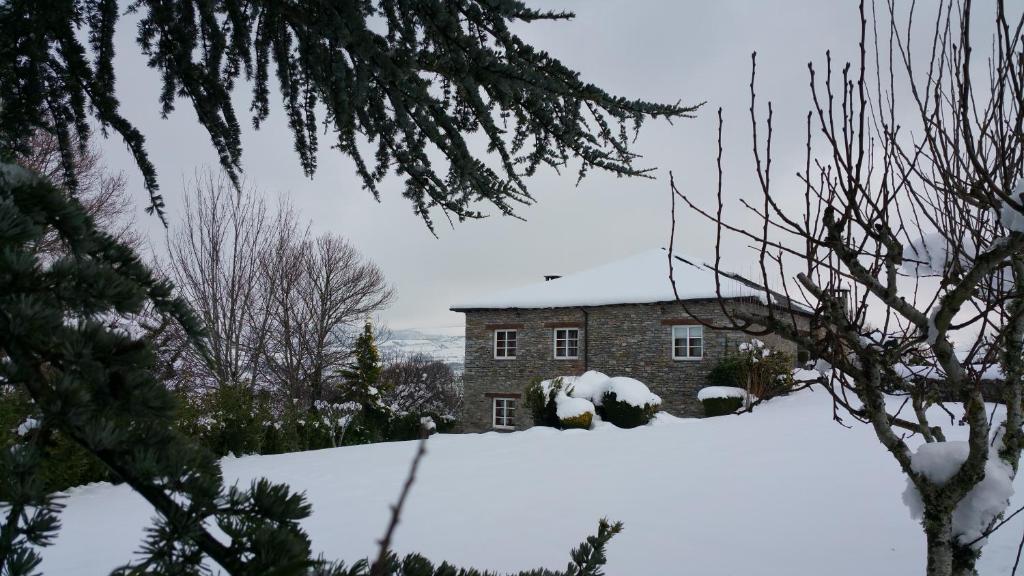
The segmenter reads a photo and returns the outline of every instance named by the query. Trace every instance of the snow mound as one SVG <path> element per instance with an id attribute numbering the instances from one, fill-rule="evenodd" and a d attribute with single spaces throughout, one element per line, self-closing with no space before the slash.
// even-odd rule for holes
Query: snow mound
<path id="1" fill-rule="evenodd" d="M 606 390 L 607 383 L 610 377 L 598 371 L 590 370 L 579 376 L 571 376 L 561 377 L 567 389 L 570 389 L 573 397 L 588 399 L 596 405 L 600 405 L 601 398 Z"/>
<path id="2" fill-rule="evenodd" d="M 701 389 L 697 396 L 699 401 L 704 401 L 709 399 L 734 398 L 746 399 L 747 393 L 743 388 L 724 386 L 710 386 Z"/>
<path id="3" fill-rule="evenodd" d="M 617 400 L 639 408 L 646 406 L 655 406 L 661 404 L 661 398 L 649 390 L 647 386 L 638 380 L 627 377 L 611 377 L 606 384 L 606 393 L 614 393 Z"/>
<path id="4" fill-rule="evenodd" d="M 983 532 L 997 517 L 1005 511 L 1014 492 L 1013 483 L 1013 472 L 1010 466 L 1001 460 L 996 452 L 991 451 L 985 466 L 985 476 L 961 501 L 954 512 L 952 531 L 958 542 L 963 545 L 972 545 L 977 549 L 984 545 Z M 936 484 L 945 484 L 954 476 L 969 456 L 969 444 L 965 441 L 948 441 L 922 444 L 911 457 L 911 467 Z M 923 517 L 923 504 L 916 488 L 908 477 L 902 501 L 910 508 L 912 518 L 919 520 Z"/>
<path id="5" fill-rule="evenodd" d="M 562 420 L 579 416 L 585 413 L 595 414 L 595 406 L 591 401 L 583 398 L 573 397 L 568 395 L 563 391 L 557 394 L 556 399 L 556 413 L 559 419 Z"/>
<path id="6" fill-rule="evenodd" d="M 816 370 L 802 368 L 798 368 L 793 370 L 792 376 L 795 383 L 799 384 L 819 380 L 822 374 Z"/>

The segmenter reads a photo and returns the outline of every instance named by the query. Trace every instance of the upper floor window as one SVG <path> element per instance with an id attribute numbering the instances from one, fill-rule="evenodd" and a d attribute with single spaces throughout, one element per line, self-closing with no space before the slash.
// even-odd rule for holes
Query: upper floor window
<path id="1" fill-rule="evenodd" d="M 500 329 L 494 331 L 494 357 L 497 359 L 515 359 L 517 350 L 517 330 L 511 329 Z"/>
<path id="2" fill-rule="evenodd" d="M 558 328 L 554 330 L 554 357 L 558 359 L 574 359 L 578 358 L 579 348 L 579 329 L 575 328 Z"/>
<path id="3" fill-rule="evenodd" d="M 691 360 L 703 358 L 703 326 L 699 325 L 681 325 L 672 327 L 672 339 L 673 343 L 672 350 L 673 359 L 680 360 Z"/>

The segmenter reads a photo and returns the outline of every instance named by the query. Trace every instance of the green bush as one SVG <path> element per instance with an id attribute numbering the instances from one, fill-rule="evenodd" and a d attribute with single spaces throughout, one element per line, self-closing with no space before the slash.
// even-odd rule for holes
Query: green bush
<path id="1" fill-rule="evenodd" d="M 557 407 L 555 398 L 563 385 L 562 378 L 557 378 L 552 381 L 546 394 L 541 379 L 536 379 L 527 387 L 523 394 L 524 404 L 531 413 L 534 425 L 560 428 L 560 421 L 557 415 Z"/>
<path id="2" fill-rule="evenodd" d="M 755 340 L 737 353 L 722 359 L 706 376 L 706 381 L 709 386 L 721 386 L 736 387 L 746 390 L 757 399 L 763 400 L 789 393 L 793 385 L 792 372 L 794 365 L 793 355 L 768 349 L 762 342 Z"/>
<path id="3" fill-rule="evenodd" d="M 724 358 L 709 371 L 705 378 L 708 386 L 717 386 L 746 388 L 746 375 L 749 364 L 749 358 L 745 355 L 732 355 Z"/>
<path id="4" fill-rule="evenodd" d="M 260 454 L 267 425 L 272 420 L 267 396 L 256 392 L 247 384 L 239 383 L 230 385 L 222 385 L 212 392 L 195 400 L 191 409 L 198 412 L 194 435 L 209 449 L 219 456 L 230 455 Z"/>
<path id="5" fill-rule="evenodd" d="M 37 428 L 26 431 L 24 435 L 18 435 L 18 428 L 29 418 L 39 418 L 29 397 L 21 391 L 4 386 L 0 388 L 0 449 L 6 450 L 15 445 L 27 442 L 35 442 L 42 448 L 43 456 L 40 472 L 40 477 L 47 492 L 56 492 L 80 485 L 114 479 L 105 465 L 94 456 L 59 432 L 49 430 L 44 433 Z"/>
<path id="6" fill-rule="evenodd" d="M 400 441 L 415 440 L 421 438 L 421 415 L 414 413 L 407 413 L 399 415 L 395 415 L 389 423 L 387 437 L 387 441 Z"/>
<path id="7" fill-rule="evenodd" d="M 560 419 L 560 428 L 565 429 L 589 429 L 592 423 L 593 414 L 589 412 L 585 412 L 576 416 Z"/>
<path id="8" fill-rule="evenodd" d="M 704 409 L 705 415 L 709 417 L 725 415 L 734 413 L 743 406 L 743 398 L 735 397 L 729 397 L 727 398 L 707 398 L 701 401 Z"/>
<path id="9" fill-rule="evenodd" d="M 341 446 L 347 446 L 367 444 L 382 442 L 387 440 L 388 429 L 390 417 L 389 411 L 380 408 L 370 407 L 366 407 L 352 416 L 341 440 Z"/>
<path id="10" fill-rule="evenodd" d="M 660 405 L 646 404 L 640 407 L 618 400 L 615 392 L 609 391 L 603 395 L 601 405 L 598 409 L 599 413 L 603 419 L 621 428 L 632 428 L 647 424 L 660 409 Z"/>
<path id="11" fill-rule="evenodd" d="M 454 432 L 458 426 L 458 422 L 456 418 L 451 416 L 444 416 L 429 414 L 433 419 L 436 426 L 436 432 L 441 434 Z"/>

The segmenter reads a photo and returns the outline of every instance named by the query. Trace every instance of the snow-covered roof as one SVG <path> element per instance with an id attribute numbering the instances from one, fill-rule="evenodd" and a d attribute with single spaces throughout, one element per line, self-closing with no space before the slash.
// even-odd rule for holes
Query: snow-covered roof
<path id="1" fill-rule="evenodd" d="M 646 251 L 624 259 L 561 277 L 499 292 L 488 296 L 459 303 L 450 308 L 455 311 L 482 309 L 549 308 L 652 303 L 674 301 L 676 297 L 669 275 L 668 251 L 660 248 Z M 690 300 L 717 298 L 715 272 L 711 265 L 675 253 L 673 261 L 674 276 L 679 299 Z M 721 296 L 728 298 L 756 298 L 764 302 L 764 291 L 757 289 L 755 284 L 737 275 L 721 271 Z M 775 303 L 780 304 L 784 299 L 776 296 Z"/>

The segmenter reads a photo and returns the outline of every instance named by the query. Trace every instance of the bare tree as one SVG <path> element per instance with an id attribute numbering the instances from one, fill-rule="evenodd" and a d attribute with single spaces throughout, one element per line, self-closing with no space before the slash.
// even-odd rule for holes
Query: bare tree
<path id="1" fill-rule="evenodd" d="M 303 340 L 310 362 L 308 381 L 310 399 L 314 402 L 322 400 L 326 389 L 337 386 L 344 380 L 341 373 L 350 356 L 352 333 L 350 328 L 388 305 L 395 295 L 378 266 L 367 260 L 347 240 L 332 234 L 325 234 L 308 243 L 302 251 L 307 254 L 302 294 L 304 314 L 308 321 L 304 323 Z"/>
<path id="2" fill-rule="evenodd" d="M 809 64 L 813 106 L 806 119 L 806 163 L 799 177 L 804 215 L 797 218 L 776 191 L 772 177 L 773 107 L 760 116 L 752 70 L 750 115 L 756 175 L 762 197 L 742 204 L 760 220 L 756 230 L 723 218 L 721 109 L 719 113 L 719 180 L 717 208 L 704 209 L 673 187 L 673 211 L 676 197 L 717 224 L 716 270 L 721 259 L 722 233 L 732 233 L 753 244 L 758 256 L 765 309 L 729 308 L 722 302 L 730 320 L 724 326 L 758 334 L 772 331 L 798 344 L 826 363 L 836 418 L 852 417 L 869 425 L 909 479 L 908 500 L 917 498 L 927 543 L 927 573 L 931 576 L 972 575 L 986 536 L 1000 526 L 1024 444 L 1022 400 L 1024 321 L 1024 187 L 1021 183 L 1024 149 L 1024 15 L 1008 13 L 1006 2 L 996 0 L 986 59 L 974 57 L 974 9 L 971 0 L 942 3 L 926 23 L 926 44 L 917 44 L 914 6 L 898 6 L 891 0 L 882 14 L 860 4 L 860 59 L 837 70 L 828 56 L 824 73 Z M 953 397 L 961 405 L 968 441 L 950 443 L 934 420 L 936 415 L 956 419 L 940 399 Z M 784 293 L 815 310 L 810 329 L 804 329 L 787 307 L 775 306 L 770 286 L 780 286 Z M 984 384 L 997 375 L 1006 418 L 1001 422 L 985 412 Z M 928 460 L 944 462 L 952 473 L 942 474 Z M 911 436 L 924 443 L 915 450 L 907 443 Z M 903 400 L 893 403 L 887 393 Z"/>
<path id="3" fill-rule="evenodd" d="M 73 156 L 72 162 L 77 187 L 74 195 L 99 228 L 111 235 L 120 242 L 137 249 L 142 242 L 134 227 L 133 205 L 126 191 L 126 180 L 123 173 L 110 171 L 103 162 L 100 152 L 93 143 L 75 141 L 73 145 Z M 17 158 L 17 163 L 41 175 L 51 182 L 63 182 L 65 172 L 59 144 L 56 135 L 37 129 L 30 138 L 29 153 Z M 43 253 L 53 253 L 60 250 L 56 235 L 51 233 L 45 236 L 36 248 Z"/>
<path id="4" fill-rule="evenodd" d="M 193 349 L 184 352 L 184 360 L 197 367 L 204 366 L 198 373 L 200 387 L 257 382 L 260 376 L 262 345 L 266 334 L 260 323 L 268 305 L 261 284 L 263 269 L 261 260 L 274 234 L 274 219 L 268 216 L 266 207 L 260 196 L 249 191 L 236 192 L 227 178 L 208 172 L 196 177 L 184 200 L 185 213 L 181 225 L 169 233 L 167 246 L 168 258 L 165 268 L 185 299 L 189 302 L 205 326 L 209 355 Z"/>
<path id="5" fill-rule="evenodd" d="M 461 405 L 463 393 L 460 376 L 446 363 L 424 354 L 416 354 L 408 355 L 397 352 L 384 356 L 380 380 L 383 389 L 389 391 L 385 394 L 384 403 L 402 412 L 423 413 L 431 412 L 444 416 L 457 414 Z"/>
<path id="6" fill-rule="evenodd" d="M 341 371 L 350 359 L 354 327 L 390 303 L 394 295 L 379 267 L 367 260 L 349 243 L 339 236 L 327 234 L 311 239 L 305 234 L 296 234 L 293 228 L 283 227 L 274 243 L 265 271 L 271 302 L 271 327 L 268 334 L 268 365 L 274 380 L 286 386 L 292 398 L 303 400 L 308 407 L 325 398 L 325 393 L 343 382 Z"/>
<path id="7" fill-rule="evenodd" d="M 259 196 L 247 190 L 238 194 L 226 179 L 209 173 L 197 179 L 186 199 L 183 224 L 169 236 L 167 272 L 203 320 L 208 333 L 209 359 L 193 347 L 181 356 L 191 364 L 208 366 L 197 375 L 200 386 L 244 383 L 267 387 L 310 408 L 323 398 L 326 390 L 341 383 L 340 371 L 349 359 L 352 327 L 388 304 L 394 296 L 380 269 L 361 255 L 348 241 L 329 233 L 312 239 L 288 203 L 283 200 L 275 210 L 269 210 Z"/>

